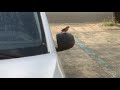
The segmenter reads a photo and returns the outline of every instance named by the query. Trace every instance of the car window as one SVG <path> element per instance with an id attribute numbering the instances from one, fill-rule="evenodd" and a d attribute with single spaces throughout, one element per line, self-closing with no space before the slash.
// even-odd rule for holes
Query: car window
<path id="1" fill-rule="evenodd" d="M 42 25 L 40 21 L 41 20 L 38 16 L 37 12 L 0 12 L 0 59 L 4 59 L 17 57 L 21 57 L 37 55 L 47 53 L 46 45 L 44 43 L 44 47 L 43 44 L 42 44 L 43 42 L 42 35 L 43 33 L 41 32 L 43 28 L 42 29 Z"/>

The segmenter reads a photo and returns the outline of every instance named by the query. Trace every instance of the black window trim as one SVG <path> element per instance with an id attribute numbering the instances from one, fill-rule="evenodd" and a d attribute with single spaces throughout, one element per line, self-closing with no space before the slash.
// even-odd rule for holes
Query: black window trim
<path id="1" fill-rule="evenodd" d="M 47 46 L 45 33 L 44 30 L 43 24 L 40 12 L 37 12 L 38 17 L 41 30 L 42 40 L 42 45 L 45 45 L 45 47 L 47 51 L 47 53 L 49 53 L 48 50 Z"/>

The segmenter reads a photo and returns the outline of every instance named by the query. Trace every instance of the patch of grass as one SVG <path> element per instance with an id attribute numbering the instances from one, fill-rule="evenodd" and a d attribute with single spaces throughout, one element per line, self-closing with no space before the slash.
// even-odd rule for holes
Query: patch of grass
<path id="1" fill-rule="evenodd" d="M 102 23 L 102 26 L 116 26 L 116 23 L 112 21 L 106 21 Z"/>
<path id="2" fill-rule="evenodd" d="M 116 26 L 119 24 L 117 21 L 116 22 L 114 18 L 111 18 L 111 20 L 108 16 L 108 19 L 104 19 L 102 23 L 102 26 L 107 26 L 105 27 L 109 26 L 107 27 L 111 26 L 109 27 Z"/>

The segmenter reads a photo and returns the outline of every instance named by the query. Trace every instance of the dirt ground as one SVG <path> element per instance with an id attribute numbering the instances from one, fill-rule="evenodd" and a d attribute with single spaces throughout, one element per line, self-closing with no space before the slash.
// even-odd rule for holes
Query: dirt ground
<path id="1" fill-rule="evenodd" d="M 59 56 L 63 65 L 64 70 L 66 75 L 66 77 L 71 78 L 119 78 L 120 76 L 120 27 L 104 27 L 99 23 L 86 23 L 80 24 L 74 23 L 76 24 L 52 24 L 50 25 L 54 40 L 56 41 L 56 34 L 61 31 L 60 30 L 68 25 L 71 27 L 69 31 L 71 33 L 75 36 L 76 42 L 75 46 L 72 49 L 61 52 L 58 53 Z"/>

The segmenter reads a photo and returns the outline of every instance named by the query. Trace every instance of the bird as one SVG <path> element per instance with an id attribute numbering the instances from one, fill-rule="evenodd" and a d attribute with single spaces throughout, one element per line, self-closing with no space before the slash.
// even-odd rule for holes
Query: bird
<path id="1" fill-rule="evenodd" d="M 70 26 L 68 26 L 60 31 L 63 33 L 65 33 L 69 30 Z"/>

